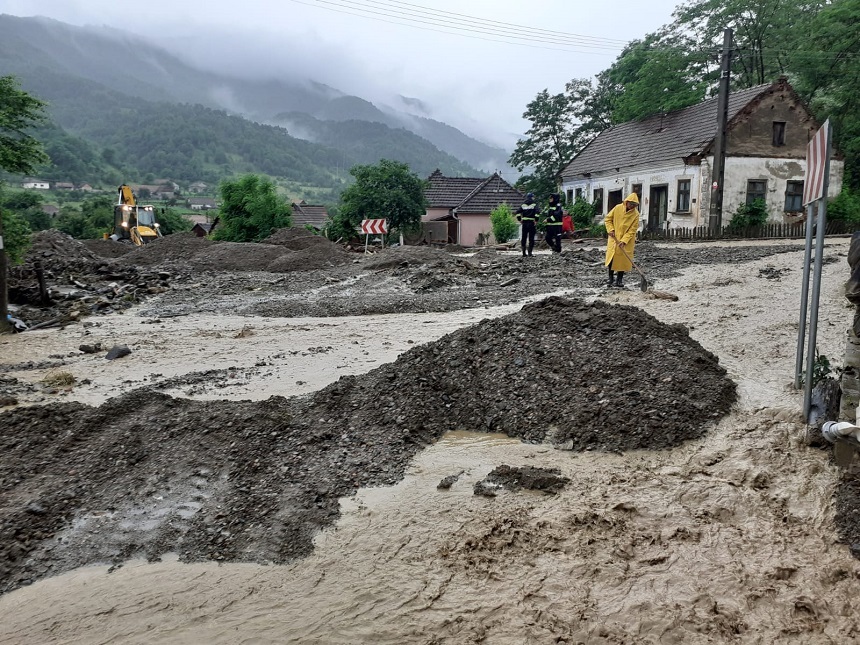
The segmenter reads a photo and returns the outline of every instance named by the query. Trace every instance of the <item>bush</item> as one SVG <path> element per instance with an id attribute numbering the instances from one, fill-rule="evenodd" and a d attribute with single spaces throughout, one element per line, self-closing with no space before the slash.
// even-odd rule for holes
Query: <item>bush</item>
<path id="1" fill-rule="evenodd" d="M 728 226 L 729 230 L 735 232 L 743 230 L 747 228 L 762 226 L 767 222 L 769 215 L 767 209 L 766 202 L 761 199 L 757 199 L 750 203 L 740 205 L 734 214 Z"/>
<path id="2" fill-rule="evenodd" d="M 607 231 L 604 223 L 598 224 L 591 224 L 588 228 L 588 237 L 601 238 L 607 237 Z"/>
<path id="3" fill-rule="evenodd" d="M 844 187 L 842 191 L 835 199 L 828 201 L 827 216 L 829 220 L 835 220 L 844 221 L 852 223 L 860 223 L 860 197 Z"/>
<path id="4" fill-rule="evenodd" d="M 30 238 L 31 230 L 26 220 L 15 212 L 11 211 L 5 211 L 2 213 L 3 221 L 3 238 L 6 252 L 12 265 L 23 263 L 25 255 L 30 246 Z"/>
<path id="5" fill-rule="evenodd" d="M 507 203 L 503 203 L 491 212 L 490 218 L 492 231 L 497 243 L 504 243 L 516 235 L 518 228 L 518 223 L 514 217 L 512 209 Z"/>
<path id="6" fill-rule="evenodd" d="M 580 196 L 576 198 L 573 205 L 570 209 L 570 213 L 576 229 L 588 229 L 592 226 L 594 217 L 596 213 L 595 205 L 590 204 L 587 200 Z"/>

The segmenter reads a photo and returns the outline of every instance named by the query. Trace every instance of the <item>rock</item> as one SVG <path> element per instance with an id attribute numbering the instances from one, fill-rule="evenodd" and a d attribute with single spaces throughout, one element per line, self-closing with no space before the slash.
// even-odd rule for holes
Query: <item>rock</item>
<path id="1" fill-rule="evenodd" d="M 18 400 L 14 397 L 9 395 L 0 395 L 0 407 L 13 406 L 18 404 Z"/>
<path id="2" fill-rule="evenodd" d="M 108 360 L 112 360 L 126 356 L 131 354 L 131 350 L 127 346 L 123 345 L 117 345 L 110 349 L 105 357 Z"/>
<path id="3" fill-rule="evenodd" d="M 79 351 L 80 351 L 86 354 L 92 354 L 100 352 L 103 349 L 100 343 L 90 345 L 88 344 L 83 344 L 79 346 Z"/>

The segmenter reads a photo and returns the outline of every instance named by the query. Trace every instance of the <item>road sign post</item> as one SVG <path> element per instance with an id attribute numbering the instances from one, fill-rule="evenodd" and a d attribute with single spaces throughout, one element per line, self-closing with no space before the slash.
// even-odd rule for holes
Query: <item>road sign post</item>
<path id="1" fill-rule="evenodd" d="M 808 422 L 811 410 L 812 384 L 816 355 L 817 329 L 823 259 L 824 236 L 826 225 L 827 196 L 829 185 L 830 159 L 832 139 L 831 127 L 828 119 L 807 145 L 807 162 L 804 182 L 803 205 L 807 207 L 807 229 L 802 288 L 796 362 L 795 385 L 800 386 L 800 370 L 803 360 L 804 337 L 806 330 L 808 281 L 810 272 L 812 237 L 812 214 L 817 210 L 815 253 L 811 302 L 809 304 L 809 333 L 806 345 L 806 366 L 803 379 L 804 390 L 803 413 Z"/>
<path id="2" fill-rule="evenodd" d="M 369 239 L 370 235 L 385 235 L 388 231 L 388 224 L 386 219 L 366 219 L 361 221 L 361 233 L 366 236 L 365 251 L 365 255 L 368 251 Z M 384 245 L 384 236 L 383 238 L 383 247 Z"/>

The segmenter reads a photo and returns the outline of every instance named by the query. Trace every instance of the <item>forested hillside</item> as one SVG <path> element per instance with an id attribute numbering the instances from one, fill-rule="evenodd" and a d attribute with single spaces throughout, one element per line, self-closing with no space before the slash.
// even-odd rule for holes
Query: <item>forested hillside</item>
<path id="1" fill-rule="evenodd" d="M 479 175 L 483 173 L 462 159 L 481 159 L 488 166 L 503 164 L 507 153 L 470 138 L 454 128 L 435 121 L 378 109 L 374 104 L 312 81 L 238 79 L 198 70 L 133 34 L 70 26 L 50 19 L 0 15 L 0 71 L 18 76 L 24 89 L 49 102 L 49 112 L 57 127 L 43 133 L 52 149 L 63 152 L 44 173 L 49 178 L 76 178 L 94 172 L 115 178 L 116 173 L 139 173 L 210 182 L 241 172 L 262 172 L 300 184 L 337 189 L 351 164 L 372 163 L 383 157 L 407 163 L 421 176 L 438 167 L 450 175 Z M 289 136 L 284 129 L 260 124 L 277 123 L 274 114 L 299 111 L 316 126 L 313 142 L 300 140 L 304 133 Z M 408 123 L 416 127 L 424 136 L 409 131 Z"/>

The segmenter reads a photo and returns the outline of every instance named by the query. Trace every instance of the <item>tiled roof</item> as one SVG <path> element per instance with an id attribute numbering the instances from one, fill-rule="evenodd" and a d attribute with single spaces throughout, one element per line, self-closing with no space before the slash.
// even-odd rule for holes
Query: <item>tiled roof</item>
<path id="1" fill-rule="evenodd" d="M 307 224 L 319 229 L 322 229 L 328 216 L 326 207 L 321 205 L 310 205 L 303 203 L 292 203 L 292 212 L 293 226 L 297 226 L 301 227 Z"/>
<path id="2" fill-rule="evenodd" d="M 443 176 L 438 169 L 429 177 L 430 186 L 425 192 L 430 208 L 456 208 L 459 214 L 489 213 L 501 203 L 506 202 L 513 207 L 517 206 L 523 201 L 523 194 L 514 188 L 497 173 L 487 178 L 455 178 Z"/>
<path id="3" fill-rule="evenodd" d="M 483 181 L 457 208 L 457 213 L 468 214 L 478 213 L 483 214 L 489 213 L 505 201 L 513 208 L 519 207 L 525 196 L 513 187 L 496 173 L 490 177 Z"/>
<path id="4" fill-rule="evenodd" d="M 437 169 L 429 177 L 429 186 L 424 193 L 431 208 L 454 208 L 461 204 L 485 179 L 479 178 L 464 178 L 446 177 Z"/>
<path id="5" fill-rule="evenodd" d="M 718 98 L 713 98 L 687 108 L 662 115 L 656 115 L 641 121 L 633 121 L 615 126 L 601 133 L 580 152 L 561 173 L 562 178 L 573 178 L 634 166 L 641 166 L 669 160 L 677 161 L 704 153 L 717 134 Z M 775 84 L 767 84 L 732 93 L 729 97 L 728 116 L 729 121 L 739 114 L 747 105 L 771 88 L 787 87 L 788 83 L 781 81 Z"/>

